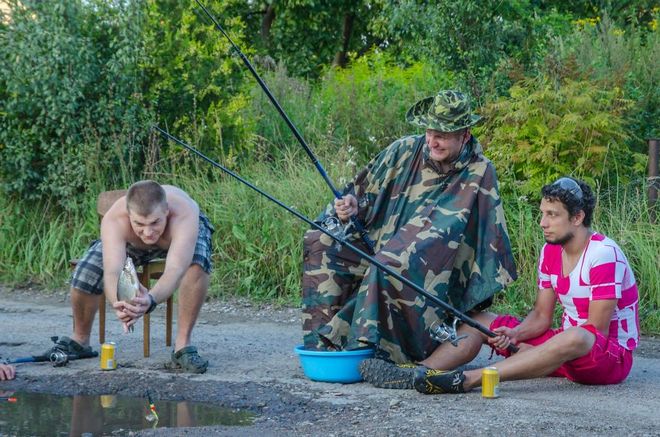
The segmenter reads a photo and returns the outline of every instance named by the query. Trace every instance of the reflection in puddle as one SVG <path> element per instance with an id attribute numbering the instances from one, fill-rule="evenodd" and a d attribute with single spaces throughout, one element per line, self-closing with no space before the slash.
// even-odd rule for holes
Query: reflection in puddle
<path id="1" fill-rule="evenodd" d="M 93 435 L 104 435 L 157 427 L 190 427 L 215 425 L 234 426 L 246 426 L 252 423 L 255 414 L 249 412 L 224 408 L 202 403 L 185 401 L 154 401 L 157 417 L 156 421 L 146 398 L 131 398 L 112 395 L 96 396 L 80 396 L 66 397 L 47 394 L 17 392 L 12 394 L 3 393 L 4 398 L 0 396 L 0 435 L 41 435 L 58 436 L 67 435 L 78 436 L 82 434 Z M 15 402 L 6 402 L 7 397 L 16 398 Z"/>

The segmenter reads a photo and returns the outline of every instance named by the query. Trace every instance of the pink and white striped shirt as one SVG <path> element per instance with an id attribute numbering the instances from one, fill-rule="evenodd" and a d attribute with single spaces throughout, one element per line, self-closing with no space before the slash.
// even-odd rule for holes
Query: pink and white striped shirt
<path id="1" fill-rule="evenodd" d="M 593 300 L 610 299 L 618 299 L 609 328 L 609 338 L 617 341 L 622 347 L 633 351 L 639 343 L 638 291 L 633 273 L 624 254 L 614 241 L 603 235 L 594 232 L 575 268 L 565 277 L 562 272 L 562 245 L 545 244 L 541 252 L 538 271 L 538 285 L 540 289 L 553 289 L 563 308 L 562 323 L 563 329 L 584 324 L 588 318 L 589 303 Z"/>

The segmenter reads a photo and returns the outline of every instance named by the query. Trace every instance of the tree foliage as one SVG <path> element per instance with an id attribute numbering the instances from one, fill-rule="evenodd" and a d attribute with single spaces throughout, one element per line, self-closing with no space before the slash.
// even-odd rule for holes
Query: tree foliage
<path id="1" fill-rule="evenodd" d="M 71 0 L 66 2 L 11 1 L 12 17 L 0 30 L 0 169 L 4 191 L 16 194 L 27 200 L 53 196 L 62 207 L 71 209 L 77 206 L 91 181 L 102 179 L 111 181 L 119 175 L 133 175 L 140 169 L 141 155 L 139 144 L 145 136 L 142 128 L 151 116 L 142 93 L 140 68 L 144 58 L 139 35 L 143 20 L 143 11 L 139 3 Z"/>
<path id="2" fill-rule="evenodd" d="M 149 57 L 143 71 L 148 79 L 147 94 L 154 107 L 160 123 L 170 128 L 179 135 L 194 139 L 195 143 L 207 151 L 222 154 L 244 147 L 244 121 L 240 119 L 239 112 L 246 104 L 242 86 L 243 79 L 248 73 L 239 58 L 234 56 L 229 42 L 213 25 L 194 0 L 158 0 L 148 2 L 148 24 L 145 28 L 143 36 Z M 242 38 L 244 26 L 243 20 L 235 14 L 239 0 L 208 3 L 208 7 L 234 41 L 249 56 L 251 51 Z"/>
<path id="3" fill-rule="evenodd" d="M 318 77 L 328 65 L 346 67 L 351 53 L 363 54 L 378 42 L 369 30 L 370 22 L 379 14 L 378 2 L 363 0 L 338 0 L 329 2 L 320 0 L 263 0 L 252 3 L 252 9 L 243 11 L 243 16 L 250 29 L 262 29 L 259 33 L 252 31 L 250 40 L 260 53 L 286 65 L 287 70 L 297 76 Z"/>
<path id="4" fill-rule="evenodd" d="M 384 45 L 404 60 L 421 59 L 437 64 L 439 68 L 455 72 L 462 79 L 466 88 L 477 102 L 483 102 L 483 95 L 492 84 L 493 74 L 498 68 L 509 70 L 512 64 L 528 67 L 542 56 L 547 38 L 568 24 L 568 17 L 559 15 L 551 11 L 539 18 L 534 6 L 530 0 L 501 1 L 497 0 L 469 0 L 458 2 L 442 0 L 423 1 L 419 0 L 382 0 L 382 14 L 370 24 L 374 33 L 384 39 Z"/>
<path id="5" fill-rule="evenodd" d="M 625 98 L 635 102 L 626 114 L 625 130 L 631 134 L 629 147 L 638 152 L 645 152 L 644 139 L 657 137 L 660 133 L 658 122 L 660 118 L 660 31 L 657 25 L 660 14 L 660 7 L 650 11 L 655 20 L 646 24 L 640 23 L 632 24 L 624 28 L 618 25 L 607 15 L 588 21 L 578 21 L 571 32 L 555 41 L 545 69 L 558 80 L 569 78 L 576 80 L 598 81 L 611 88 L 621 89 Z"/>
<path id="6" fill-rule="evenodd" d="M 205 2 L 262 75 L 292 118 L 321 149 L 351 145 L 359 155 L 367 155 L 405 129 L 396 114 L 415 99 L 449 85 L 465 90 L 479 106 L 504 96 L 496 105 L 520 105 L 518 89 L 529 89 L 539 74 L 549 78 L 548 86 L 564 89 L 568 83 L 582 83 L 616 91 L 616 99 L 635 104 L 603 106 L 602 111 L 623 119 L 622 129 L 629 131 L 627 147 L 639 152 L 642 137 L 657 135 L 659 97 L 657 12 L 647 0 L 616 2 L 581 1 L 561 4 L 539 0 L 449 2 L 445 0 L 344 0 L 329 2 L 314 0 L 227 0 Z M 231 163 L 266 156 L 272 159 L 294 141 L 266 100 L 240 59 L 192 0 L 61 0 L 49 2 L 11 0 L 12 18 L 0 25 L 0 181 L 5 191 L 27 199 L 55 196 L 59 205 L 74 209 L 92 180 L 112 187 L 156 169 L 158 162 L 174 162 L 181 149 L 147 139 L 149 125 L 155 121 L 214 156 Z M 617 164 L 638 170 L 644 165 L 638 155 L 632 155 Z M 603 10 L 613 17 L 610 25 L 593 17 Z M 551 109 L 547 119 L 534 121 L 550 127 L 554 123 Z"/>

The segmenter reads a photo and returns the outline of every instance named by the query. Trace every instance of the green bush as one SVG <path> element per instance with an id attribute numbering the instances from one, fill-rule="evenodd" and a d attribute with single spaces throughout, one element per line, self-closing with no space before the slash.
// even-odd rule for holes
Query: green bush
<path id="1" fill-rule="evenodd" d="M 623 127 L 625 122 L 623 115 L 632 103 L 622 98 L 621 90 L 601 87 L 592 82 L 567 80 L 558 84 L 543 77 L 522 80 L 510 89 L 510 96 L 485 105 L 480 111 L 488 119 L 483 127 L 474 130 L 487 148 L 487 154 L 493 161 L 498 171 L 500 181 L 505 191 L 538 198 L 540 188 L 550 181 L 565 174 L 582 178 L 594 186 L 606 183 L 608 174 L 612 172 L 622 176 L 620 182 L 627 182 L 623 175 L 633 176 L 641 170 L 635 164 L 644 158 L 629 152 L 625 144 L 628 135 Z"/>
<path id="2" fill-rule="evenodd" d="M 141 143 L 144 138 L 144 127 L 151 117 L 141 93 L 141 73 L 139 67 L 145 55 L 139 37 L 143 14 L 140 1 L 118 2 L 72 0 L 64 2 L 11 1 L 12 15 L 6 26 L 0 27 L 0 176 L 4 192 L 17 195 L 26 200 L 51 199 L 67 210 L 80 206 L 86 190 L 103 182 L 117 183 L 137 173 L 141 162 Z"/>
<path id="3" fill-rule="evenodd" d="M 244 154 L 250 145 L 246 138 L 251 126 L 250 121 L 241 117 L 241 111 L 247 104 L 243 81 L 252 79 L 239 58 L 234 55 L 229 42 L 210 22 L 194 0 L 161 0 L 147 2 L 148 15 L 142 37 L 148 57 L 142 68 L 147 80 L 145 93 L 153 107 L 160 125 L 169 129 L 175 134 L 194 138 L 193 143 L 206 153 L 229 156 Z M 226 0 L 213 4 L 212 11 L 223 27 L 248 56 L 253 52 L 243 44 L 244 23 L 234 10 L 241 2 L 237 0 Z M 164 144 L 163 155 L 178 153 Z"/>

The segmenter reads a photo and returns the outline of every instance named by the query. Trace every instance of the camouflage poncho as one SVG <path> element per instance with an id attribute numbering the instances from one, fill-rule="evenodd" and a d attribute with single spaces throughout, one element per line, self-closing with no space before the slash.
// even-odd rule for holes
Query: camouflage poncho
<path id="1" fill-rule="evenodd" d="M 375 258 L 465 313 L 486 300 L 517 278 L 494 168 L 483 155 L 481 145 L 472 137 L 448 174 L 442 174 L 438 165 L 430 158 L 424 135 L 401 138 L 375 157 L 346 190 L 358 198 L 359 215 L 376 245 Z M 319 231 L 310 229 L 305 236 L 303 287 L 303 329 L 305 346 L 310 349 L 355 349 L 374 345 L 396 362 L 421 361 L 439 345 L 429 335 L 429 328 L 434 321 L 446 318 L 445 310 L 437 309 L 422 296 L 384 273 Z M 331 203 L 318 220 L 335 213 Z M 352 244 L 364 248 L 356 233 L 350 237 Z"/>

